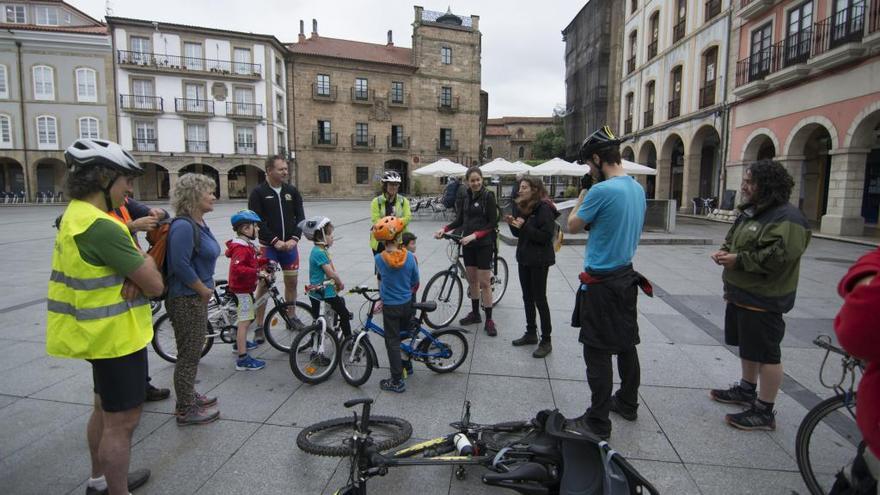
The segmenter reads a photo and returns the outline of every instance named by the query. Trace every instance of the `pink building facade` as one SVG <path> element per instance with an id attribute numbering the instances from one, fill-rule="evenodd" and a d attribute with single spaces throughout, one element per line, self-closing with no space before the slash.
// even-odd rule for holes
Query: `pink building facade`
<path id="1" fill-rule="evenodd" d="M 731 32 L 730 87 L 731 120 L 725 182 L 727 189 L 738 189 L 745 165 L 760 158 L 774 158 L 787 168 L 795 180 L 792 200 L 823 233 L 842 235 L 863 235 L 866 225 L 876 228 L 880 211 L 880 34 L 880 0 L 741 0 L 736 5 Z"/>

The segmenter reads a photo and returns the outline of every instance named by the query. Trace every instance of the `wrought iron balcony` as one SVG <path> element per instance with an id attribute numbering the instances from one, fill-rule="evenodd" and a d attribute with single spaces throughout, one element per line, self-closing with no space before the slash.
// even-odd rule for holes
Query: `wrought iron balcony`
<path id="1" fill-rule="evenodd" d="M 773 59 L 774 49 L 771 47 L 756 52 L 749 56 L 737 62 L 736 71 L 736 86 L 741 86 L 756 81 L 763 80 L 766 75 L 770 73 L 773 66 Z"/>
<path id="2" fill-rule="evenodd" d="M 814 29 L 814 49 L 813 56 L 817 56 L 847 43 L 861 41 L 864 36 L 865 28 L 865 4 L 857 4 L 842 10 L 816 23 Z M 872 6 L 876 9 L 876 5 Z"/>
<path id="3" fill-rule="evenodd" d="M 652 59 L 657 56 L 658 50 L 658 40 L 654 40 L 648 44 L 648 60 Z"/>
<path id="4" fill-rule="evenodd" d="M 459 149 L 459 140 L 448 140 L 442 141 L 436 138 L 435 142 L 435 146 L 438 153 L 443 154 L 448 154 L 457 153 Z"/>
<path id="5" fill-rule="evenodd" d="M 285 158 L 285 160 L 288 156 L 287 149 L 285 146 L 278 145 L 280 146 L 277 146 L 277 154 Z"/>
<path id="6" fill-rule="evenodd" d="M 410 145 L 410 136 L 400 136 L 396 137 L 389 135 L 387 138 L 387 145 L 388 149 L 393 150 L 405 150 L 409 149 Z"/>
<path id="7" fill-rule="evenodd" d="M 133 140 L 133 150 L 141 152 L 158 152 L 157 139 L 155 138 L 138 138 L 134 137 Z"/>
<path id="8" fill-rule="evenodd" d="M 722 4 L 721 0 L 707 0 L 704 5 L 705 7 L 705 16 L 704 20 L 707 22 L 719 14 L 720 14 L 721 10 Z"/>
<path id="9" fill-rule="evenodd" d="M 375 135 L 364 135 L 350 134 L 351 146 L 353 150 L 371 150 L 375 148 Z"/>
<path id="10" fill-rule="evenodd" d="M 624 120 L 624 134 L 629 134 L 631 133 L 633 128 L 632 129 L 633 119 L 631 115 Z"/>
<path id="11" fill-rule="evenodd" d="M 203 115 L 211 116 L 215 115 L 214 106 L 214 101 L 211 100 L 201 99 L 175 98 L 175 112 L 182 114 Z"/>
<path id="12" fill-rule="evenodd" d="M 670 119 L 678 117 L 680 115 L 681 107 L 681 98 L 677 98 L 672 100 L 668 104 L 668 118 Z"/>
<path id="13" fill-rule="evenodd" d="M 684 37 L 686 28 L 686 19 L 681 19 L 674 25 L 673 30 L 673 38 L 672 42 L 674 43 L 680 40 Z"/>
<path id="14" fill-rule="evenodd" d="M 460 101 L 459 97 L 445 97 L 441 94 L 442 95 L 438 95 L 437 102 L 437 107 L 438 111 L 445 113 L 454 113 L 459 111 L 459 107 Z"/>
<path id="15" fill-rule="evenodd" d="M 374 90 L 359 90 L 355 87 L 350 87 L 350 95 L 352 103 L 363 104 L 373 104 L 374 100 L 375 92 Z"/>
<path id="16" fill-rule="evenodd" d="M 312 99 L 318 101 L 334 102 L 337 100 L 338 92 L 338 86 L 318 85 L 314 83 L 312 85 Z"/>
<path id="17" fill-rule="evenodd" d="M 226 102 L 226 113 L 228 117 L 242 119 L 255 120 L 259 120 L 263 118 L 262 109 L 263 105 L 261 104 L 245 102 Z"/>
<path id="18" fill-rule="evenodd" d="M 321 147 L 326 147 L 335 148 L 338 144 L 338 133 L 320 133 L 316 131 L 312 131 L 311 138 L 311 142 L 312 146 Z"/>
<path id="19" fill-rule="evenodd" d="M 236 153 L 243 155 L 252 155 L 256 154 L 256 146 L 254 142 L 250 141 L 237 141 L 235 144 Z"/>
<path id="20" fill-rule="evenodd" d="M 217 76 L 225 76 L 252 79 L 260 79 L 262 75 L 262 65 L 254 63 L 170 55 L 123 50 L 117 50 L 117 60 L 120 65 L 147 70 L 160 71 L 208 73 Z"/>
<path id="21" fill-rule="evenodd" d="M 653 126 L 654 122 L 654 113 L 653 108 L 649 110 L 645 111 L 643 115 L 643 127 L 646 128 Z"/>
<path id="22" fill-rule="evenodd" d="M 123 95 L 120 95 L 120 107 L 125 110 L 131 113 L 157 114 L 163 112 L 163 98 L 155 96 L 131 95 Z"/>
<path id="23" fill-rule="evenodd" d="M 636 63 L 636 58 L 634 53 L 627 61 L 627 74 L 631 74 L 635 71 Z"/>
<path id="24" fill-rule="evenodd" d="M 699 108 L 701 109 L 715 104 L 716 82 L 714 81 L 706 82 L 704 86 L 700 88 L 699 93 Z"/>
<path id="25" fill-rule="evenodd" d="M 208 141 L 196 140 L 185 140 L 186 147 L 186 151 L 192 153 L 208 153 L 209 145 Z"/>

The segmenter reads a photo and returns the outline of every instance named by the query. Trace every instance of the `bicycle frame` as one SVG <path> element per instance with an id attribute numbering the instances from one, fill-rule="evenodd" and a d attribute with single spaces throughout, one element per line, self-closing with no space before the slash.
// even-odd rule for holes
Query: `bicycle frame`
<path id="1" fill-rule="evenodd" d="M 434 343 L 438 342 L 431 333 L 422 326 L 423 314 L 418 318 L 419 324 L 418 332 L 412 332 L 408 329 L 401 329 L 401 341 L 400 348 L 406 355 L 418 361 L 424 360 L 429 357 L 449 357 L 449 352 L 448 348 L 443 355 L 437 356 L 436 353 L 424 353 L 416 349 L 416 343 L 420 335 Z M 364 324 L 363 329 L 355 338 L 355 346 L 360 345 L 370 332 L 376 333 L 384 339 L 385 335 L 384 329 L 377 324 L 373 322 L 373 313 L 377 300 L 367 298 L 371 301 L 370 310 L 368 313 L 367 320 Z M 403 339 L 404 331 L 410 334 L 407 343 Z"/>

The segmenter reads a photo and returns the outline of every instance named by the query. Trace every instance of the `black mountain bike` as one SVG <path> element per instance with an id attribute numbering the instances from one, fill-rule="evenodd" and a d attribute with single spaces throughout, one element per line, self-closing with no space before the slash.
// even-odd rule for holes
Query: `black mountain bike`
<path id="1" fill-rule="evenodd" d="M 821 335 L 812 342 L 827 351 L 820 367 L 820 380 L 822 385 L 835 391 L 835 396 L 822 401 L 809 411 L 800 424 L 796 438 L 796 457 L 799 470 L 806 485 L 812 495 L 826 495 L 834 484 L 836 474 L 855 457 L 856 447 L 862 442 L 862 436 L 855 422 L 856 408 L 856 377 L 864 372 L 864 364 L 841 349 L 833 345 L 829 336 Z M 840 377 L 836 382 L 826 383 L 823 375 L 826 364 L 832 352 L 839 356 L 842 369 Z M 847 453 L 848 457 L 840 457 L 840 449 Z M 823 438 L 817 438 L 816 432 L 821 432 Z"/>

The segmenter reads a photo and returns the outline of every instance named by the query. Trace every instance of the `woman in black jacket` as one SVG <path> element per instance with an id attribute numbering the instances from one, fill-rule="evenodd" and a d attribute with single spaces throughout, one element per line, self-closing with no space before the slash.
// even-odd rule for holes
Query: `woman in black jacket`
<path id="1" fill-rule="evenodd" d="M 543 358 L 551 352 L 551 321 L 546 292 L 549 267 L 555 264 L 555 253 L 553 243 L 555 231 L 555 219 L 559 214 L 552 202 L 548 199 L 545 187 L 541 179 L 537 177 L 524 177 L 519 182 L 518 196 L 515 203 L 514 214 L 505 217 L 513 235 L 518 238 L 516 257 L 526 316 L 526 333 L 511 343 L 515 346 L 520 346 L 539 343 L 538 348 L 533 353 L 534 358 Z M 537 337 L 536 308 L 541 320 L 541 336 L 540 343 Z"/>
<path id="2" fill-rule="evenodd" d="M 443 233 L 458 229 L 462 230 L 461 244 L 472 307 L 471 312 L 460 321 L 461 325 L 480 323 L 482 319 L 479 313 L 480 301 L 482 292 L 482 304 L 486 317 L 484 329 L 489 336 L 497 336 L 497 329 L 492 318 L 491 270 L 496 247 L 496 228 L 499 218 L 494 194 L 484 187 L 482 173 L 478 167 L 470 167 L 465 174 L 466 193 L 463 197 L 461 207 L 457 209 L 456 220 L 435 233 L 435 238 L 441 238 Z"/>

